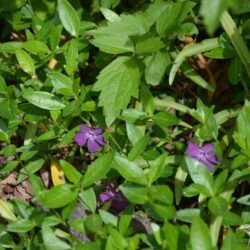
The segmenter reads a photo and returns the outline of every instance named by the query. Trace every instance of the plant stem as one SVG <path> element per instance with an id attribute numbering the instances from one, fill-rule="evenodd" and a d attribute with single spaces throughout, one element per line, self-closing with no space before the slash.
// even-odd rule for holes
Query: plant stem
<path id="1" fill-rule="evenodd" d="M 220 20 L 221 24 L 229 37 L 236 51 L 240 58 L 240 59 L 244 66 L 248 75 L 248 76 L 250 80 L 250 53 L 243 39 L 234 22 L 232 18 L 227 11 L 224 11 L 224 12 L 222 15 Z"/>

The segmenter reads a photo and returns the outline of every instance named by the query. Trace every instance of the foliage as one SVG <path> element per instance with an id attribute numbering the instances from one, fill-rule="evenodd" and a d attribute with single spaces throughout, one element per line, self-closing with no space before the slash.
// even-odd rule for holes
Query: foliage
<path id="1" fill-rule="evenodd" d="M 245 249 L 248 241 L 247 230 L 250 219 L 249 201 L 250 153 L 250 103 L 249 99 L 250 67 L 249 37 L 250 23 L 249 18 L 250 0 L 204 0 L 200 1 L 142 0 L 138 1 L 102 0 L 75 1 L 71 0 L 11 0 L 3 0 L 0 9 L 1 26 L 0 35 L 0 186 L 0 249 L 171 249 Z M 74 139 L 79 132 L 85 143 L 98 143 L 96 150 L 80 147 Z M 126 209 L 118 212 L 112 209 L 118 201 L 126 200 Z M 195 146 L 191 154 L 186 150 L 190 140 Z M 111 195 L 109 200 L 100 199 L 101 194 Z M 205 163 L 209 160 L 213 166 L 208 169 Z M 208 145 L 214 151 L 207 150 L 203 145 Z M 80 130 L 81 124 L 85 125 L 85 131 Z"/>

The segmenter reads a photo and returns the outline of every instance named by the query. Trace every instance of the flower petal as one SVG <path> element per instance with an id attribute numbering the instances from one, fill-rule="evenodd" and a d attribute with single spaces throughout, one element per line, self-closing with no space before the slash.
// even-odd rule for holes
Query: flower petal
<path id="1" fill-rule="evenodd" d="M 200 159 L 200 162 L 204 164 L 210 171 L 213 170 L 214 166 L 214 164 L 209 161 L 205 158 L 201 158 L 203 159 Z"/>
<path id="2" fill-rule="evenodd" d="M 207 155 L 207 160 L 212 163 L 214 164 L 218 164 L 220 162 L 216 154 L 214 153 L 210 154 Z"/>
<path id="3" fill-rule="evenodd" d="M 96 128 L 92 129 L 92 131 L 96 136 L 101 134 L 103 131 L 103 129 L 101 128 Z"/>
<path id="4" fill-rule="evenodd" d="M 96 142 L 101 145 L 106 145 L 106 143 L 102 135 L 97 135 L 95 139 Z"/>
<path id="5" fill-rule="evenodd" d="M 80 133 L 80 132 L 76 134 L 74 138 L 75 142 L 80 146 L 82 146 L 86 143 L 87 139 L 87 137 L 85 133 Z"/>
<path id="6" fill-rule="evenodd" d="M 121 191 L 117 192 L 113 199 L 111 204 L 113 209 L 117 212 L 119 213 L 120 212 L 124 210 L 129 205 L 129 201 L 125 198 L 121 192 L 119 192 Z"/>
<path id="7" fill-rule="evenodd" d="M 201 150 L 202 148 L 202 151 L 206 153 L 214 151 L 214 144 L 210 143 L 207 143 L 209 144 L 204 144 L 206 145 L 202 146 Z"/>
<path id="8" fill-rule="evenodd" d="M 84 124 L 83 124 L 81 125 L 80 126 L 80 132 L 83 133 L 87 133 L 91 132 L 91 128 L 88 126 Z"/>
<path id="9" fill-rule="evenodd" d="M 189 141 L 188 144 L 187 151 L 187 155 L 193 158 L 198 159 L 200 158 L 200 147 L 195 143 L 191 141 Z"/>
<path id="10" fill-rule="evenodd" d="M 98 144 L 92 139 L 88 139 L 87 143 L 88 151 L 91 153 L 96 152 L 100 150 L 100 148 L 99 144 Z"/>
<path id="11" fill-rule="evenodd" d="M 99 197 L 99 201 L 103 203 L 104 203 L 111 200 L 112 199 L 114 195 L 111 194 L 106 192 L 101 192 L 103 193 L 100 193 Z"/>

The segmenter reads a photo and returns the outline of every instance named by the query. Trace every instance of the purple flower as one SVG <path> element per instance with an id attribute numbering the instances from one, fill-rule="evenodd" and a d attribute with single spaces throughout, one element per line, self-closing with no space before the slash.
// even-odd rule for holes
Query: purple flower
<path id="1" fill-rule="evenodd" d="M 79 146 L 83 146 L 83 145 L 87 144 L 88 151 L 91 153 L 99 151 L 101 146 L 106 144 L 102 135 L 102 128 L 90 128 L 89 126 L 85 125 L 82 124 L 80 127 L 80 131 L 76 134 L 74 138 L 76 142 Z"/>
<path id="2" fill-rule="evenodd" d="M 111 201 L 111 208 L 112 208 L 118 213 L 119 213 L 125 209 L 129 204 L 129 202 L 123 195 L 120 191 L 116 191 L 111 185 L 107 186 L 107 187 L 105 192 L 100 193 L 99 197 L 99 201 L 102 203 L 104 203 L 110 201 Z"/>
<path id="3" fill-rule="evenodd" d="M 219 163 L 219 161 L 216 154 L 214 152 L 214 144 L 210 143 L 206 144 L 201 147 L 200 147 L 195 143 L 189 140 L 187 150 L 187 155 L 192 158 L 196 159 L 202 163 L 210 170 L 212 170 L 214 166 L 214 165 Z"/>

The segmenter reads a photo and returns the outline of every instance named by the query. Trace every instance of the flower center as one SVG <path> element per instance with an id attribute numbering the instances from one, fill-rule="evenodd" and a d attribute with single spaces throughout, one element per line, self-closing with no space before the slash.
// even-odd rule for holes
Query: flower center
<path id="1" fill-rule="evenodd" d="M 88 138 L 91 140 L 95 140 L 96 136 L 94 132 L 90 131 L 88 134 Z"/>

